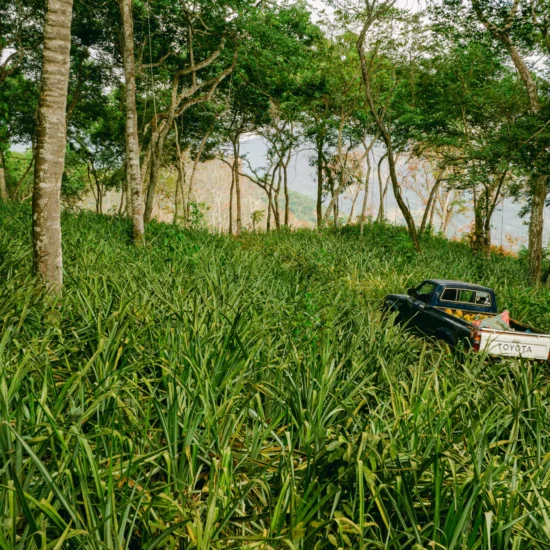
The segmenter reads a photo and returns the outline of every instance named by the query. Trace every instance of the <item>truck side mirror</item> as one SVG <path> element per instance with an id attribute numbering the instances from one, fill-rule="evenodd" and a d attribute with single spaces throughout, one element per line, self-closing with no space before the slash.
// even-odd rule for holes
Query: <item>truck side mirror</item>
<path id="1" fill-rule="evenodd" d="M 414 288 L 410 288 L 409 290 L 408 288 L 407 294 L 412 297 L 417 297 L 417 290 Z"/>

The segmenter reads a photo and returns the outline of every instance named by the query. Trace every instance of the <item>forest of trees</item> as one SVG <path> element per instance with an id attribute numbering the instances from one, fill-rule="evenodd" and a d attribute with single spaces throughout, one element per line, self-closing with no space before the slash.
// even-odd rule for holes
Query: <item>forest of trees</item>
<path id="1" fill-rule="evenodd" d="M 134 244 L 142 245 L 163 170 L 172 166 L 178 175 L 174 195 L 174 223 L 191 225 L 197 209 L 195 171 L 200 162 L 217 157 L 231 168 L 228 233 L 239 234 L 248 223 L 242 212 L 242 178 L 249 177 L 265 194 L 266 212 L 256 212 L 252 224 L 265 214 L 267 231 L 290 225 L 289 165 L 299 149 L 309 148 L 317 183 L 317 226 L 340 223 L 340 198 L 350 193 L 354 203 L 348 221 L 365 226 L 370 175 L 378 173 L 380 203 L 374 218 L 384 221 L 384 199 L 388 192 L 394 196 L 417 252 L 421 252 L 422 234 L 433 229 L 435 211 L 444 228 L 463 200 L 473 207 L 471 245 L 477 254 L 486 254 L 491 248 L 491 223 L 496 209 L 506 197 L 521 201 L 529 228 L 528 251 L 532 282 L 545 282 L 543 230 L 550 169 L 550 8 L 547 0 L 474 1 L 436 0 L 404 10 L 395 0 L 346 0 L 329 3 L 326 12 L 314 14 L 307 2 L 266 2 L 255 0 L 125 0 L 94 2 L 65 0 L 6 0 L 0 4 L 0 196 L 2 201 L 32 201 L 35 270 L 54 292 L 62 289 L 61 209 L 92 193 L 98 212 L 102 212 L 102 198 L 109 189 L 121 190 L 118 213 L 131 218 Z M 400 166 L 404 161 L 421 166 L 419 188 L 425 212 L 415 217 L 403 193 L 407 183 Z M 255 169 L 241 153 L 242 137 L 259 134 L 268 146 L 266 165 Z M 384 149 L 384 156 L 373 164 L 370 152 L 375 145 Z M 381 164 L 386 167 L 388 178 L 381 177 Z"/>

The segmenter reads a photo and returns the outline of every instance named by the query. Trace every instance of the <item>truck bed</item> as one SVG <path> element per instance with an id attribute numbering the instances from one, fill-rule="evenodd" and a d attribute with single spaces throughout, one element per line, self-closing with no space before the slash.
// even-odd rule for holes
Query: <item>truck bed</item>
<path id="1" fill-rule="evenodd" d="M 476 316 L 460 310 L 454 310 L 451 315 L 443 308 L 438 308 L 446 315 L 450 315 L 456 320 L 460 321 L 472 329 L 474 348 L 480 351 L 486 351 L 490 356 L 523 357 L 529 359 L 535 359 L 548 360 L 550 352 L 550 335 L 510 318 L 510 330 L 501 330 L 477 326 L 469 319 Z M 494 317 L 498 314 L 483 314 L 484 318 Z M 461 311 L 462 316 L 456 314 L 455 311 Z M 465 320 L 464 315 L 469 316 Z"/>

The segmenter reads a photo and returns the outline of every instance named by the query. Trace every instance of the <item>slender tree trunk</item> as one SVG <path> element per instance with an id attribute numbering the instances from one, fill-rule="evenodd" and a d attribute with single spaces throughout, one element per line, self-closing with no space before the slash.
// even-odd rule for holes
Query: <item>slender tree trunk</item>
<path id="1" fill-rule="evenodd" d="M 132 208 L 131 191 L 129 187 L 129 184 L 127 176 L 126 177 L 124 185 L 125 186 L 126 202 L 126 214 L 131 220 L 132 218 Z M 125 170 L 127 170 L 126 165 L 125 166 Z"/>
<path id="2" fill-rule="evenodd" d="M 34 164 L 36 156 L 36 152 L 34 150 L 33 155 L 25 171 L 16 184 L 14 189 L 12 193 L 12 199 L 17 200 L 22 186 L 24 182 L 31 170 Z"/>
<path id="3" fill-rule="evenodd" d="M 177 223 L 178 216 L 179 214 L 178 210 L 179 204 L 179 181 L 180 177 L 179 175 L 179 171 L 178 169 L 178 174 L 175 186 L 174 197 L 174 207 L 173 220 L 173 224 Z"/>
<path id="4" fill-rule="evenodd" d="M 177 223 L 179 212 L 179 198 L 180 182 L 182 175 L 182 165 L 181 152 L 179 142 L 179 137 L 177 125 L 176 121 L 174 121 L 175 142 L 177 159 L 176 160 L 176 166 L 178 175 L 176 180 L 174 200 L 174 207 L 173 224 Z"/>
<path id="5" fill-rule="evenodd" d="M 133 240 L 136 245 L 142 245 L 144 238 L 144 217 L 142 195 L 142 186 L 140 170 L 140 156 L 138 133 L 138 123 L 136 103 L 136 92 L 135 69 L 132 0 L 119 0 L 124 39 L 123 43 L 124 51 L 123 55 L 125 79 L 126 121 L 126 170 L 128 197 L 127 203 L 131 205 L 132 232 Z"/>
<path id="6" fill-rule="evenodd" d="M 290 159 L 291 154 L 290 151 L 286 161 L 283 164 L 283 178 L 284 190 L 285 202 L 284 221 L 284 225 L 288 227 L 289 226 L 290 208 L 290 203 L 288 183 L 288 166 Z"/>
<path id="7" fill-rule="evenodd" d="M 439 231 L 445 236 L 447 232 L 450 215 L 451 193 L 453 192 L 449 191 L 445 194 L 445 199 L 441 205 L 440 201 L 441 211 L 441 222 Z"/>
<path id="8" fill-rule="evenodd" d="M 236 234 L 239 235 L 242 230 L 242 212 L 241 199 L 240 176 L 239 171 L 240 149 L 239 136 L 237 136 L 233 142 L 233 148 L 234 156 L 233 165 L 234 177 L 236 200 Z"/>
<path id="9" fill-rule="evenodd" d="M 33 201 L 33 223 L 34 263 L 35 271 L 53 293 L 61 294 L 63 282 L 63 267 L 60 217 L 61 201 L 61 183 L 64 167 L 66 140 L 66 113 L 70 60 L 72 8 L 73 4 L 72 0 L 47 0 L 44 27 L 42 75 L 41 83 L 42 87 L 38 112 L 37 141 Z"/>
<path id="10" fill-rule="evenodd" d="M 181 196 L 182 208 L 184 223 L 187 226 L 190 216 L 190 210 L 188 206 L 188 199 L 186 200 L 185 188 L 186 186 L 186 174 L 185 163 L 183 159 L 183 154 L 180 147 L 178 130 L 176 121 L 174 121 L 175 140 L 177 161 L 176 166 L 178 172 L 178 176 L 176 184 L 176 198 L 179 194 Z M 175 210 L 175 215 L 174 224 L 177 220 L 177 214 Z M 176 211 L 178 206 L 176 201 Z"/>
<path id="11" fill-rule="evenodd" d="M 529 230 L 529 260 L 531 281 L 534 285 L 541 280 L 541 273 L 543 249 L 543 242 L 542 242 L 544 222 L 544 207 L 546 199 L 547 189 L 547 176 L 538 176 L 533 178 L 532 184 L 531 207 L 531 212 Z"/>
<path id="12" fill-rule="evenodd" d="M 357 42 L 357 48 L 360 59 L 361 70 L 365 92 L 365 96 L 366 102 L 373 117 L 380 133 L 385 143 L 388 155 L 389 171 L 394 194 L 399 208 L 406 222 L 411 239 L 417 252 L 421 251 L 420 244 L 413 216 L 402 197 L 398 180 L 391 136 L 374 102 L 371 89 L 370 74 L 364 50 L 364 42 L 367 31 L 372 21 L 365 23 Z"/>
<path id="13" fill-rule="evenodd" d="M 0 148 L 0 200 L 6 202 L 8 199 L 8 194 L 6 182 L 5 171 L 5 159 L 3 151 Z"/>
<path id="14" fill-rule="evenodd" d="M 322 228 L 324 223 L 323 216 L 322 198 L 323 196 L 323 168 L 324 163 L 323 150 L 324 140 L 322 134 L 318 133 L 316 141 L 317 149 L 317 197 L 316 206 L 317 224 L 318 228 Z"/>
<path id="15" fill-rule="evenodd" d="M 173 117 L 169 116 L 169 123 L 163 123 L 163 125 L 155 144 L 152 146 L 150 166 L 149 183 L 147 189 L 145 204 L 144 219 L 146 223 L 151 221 L 154 204 L 155 192 L 161 169 L 161 162 L 163 155 L 165 140 L 169 130 L 172 125 Z"/>
<path id="16" fill-rule="evenodd" d="M 367 172 L 365 180 L 365 188 L 362 206 L 361 212 L 360 233 L 361 238 L 364 233 L 364 227 L 366 219 L 367 202 L 368 196 L 369 185 L 371 170 L 371 164 L 369 155 L 370 151 L 369 151 L 366 157 L 367 163 Z"/>
<path id="17" fill-rule="evenodd" d="M 149 183 L 147 189 L 145 201 L 144 220 L 147 223 L 151 221 L 154 204 L 154 198 L 156 186 L 158 179 L 158 174 L 160 170 L 160 159 L 155 145 L 155 147 L 151 158 Z"/>
<path id="18" fill-rule="evenodd" d="M 276 229 L 279 230 L 280 228 L 280 216 L 279 197 L 281 186 L 281 168 L 280 163 L 277 167 L 277 185 L 274 190 L 274 198 L 273 202 L 274 210 L 274 216 Z"/>
<path id="19" fill-rule="evenodd" d="M 94 177 L 95 181 L 96 191 L 97 200 L 96 201 L 96 213 L 101 214 L 102 212 L 102 202 L 101 189 L 98 180 Z"/>
<path id="20" fill-rule="evenodd" d="M 424 213 L 419 233 L 421 234 L 425 231 L 428 219 L 428 216 L 431 211 L 430 220 L 430 226 L 432 225 L 433 215 L 433 209 L 432 207 L 440 185 L 444 172 L 445 168 L 442 168 L 439 173 L 430 192 Z"/>
<path id="21" fill-rule="evenodd" d="M 189 182 L 188 194 L 187 207 L 187 215 L 189 218 L 190 212 L 190 207 L 191 197 L 194 193 L 194 183 L 196 174 L 204 149 L 209 138 L 211 134 L 211 129 L 205 133 L 202 139 L 198 149 L 194 160 Z"/>
<path id="22" fill-rule="evenodd" d="M 269 180 L 268 187 L 268 211 L 266 225 L 266 231 L 270 231 L 271 227 L 271 221 L 272 213 L 275 218 L 275 210 L 273 204 L 273 196 L 275 176 L 277 168 L 276 166 L 273 171 Z"/>
<path id="23" fill-rule="evenodd" d="M 235 173 L 233 168 L 231 171 L 231 185 L 230 189 L 229 212 L 229 234 L 232 235 L 233 233 L 233 199 L 235 183 Z"/>
<path id="24" fill-rule="evenodd" d="M 270 187 L 268 194 L 268 209 L 266 221 L 266 231 L 269 232 L 271 228 L 271 224 L 272 204 L 272 190 Z"/>
<path id="25" fill-rule="evenodd" d="M 436 207 L 436 201 L 435 199 L 432 203 L 430 210 L 429 225 L 430 229 L 434 227 L 434 218 Z M 436 194 L 436 198 L 439 194 L 439 189 L 437 193 Z"/>
<path id="26" fill-rule="evenodd" d="M 382 180 L 381 170 L 381 166 L 385 158 L 389 155 L 386 152 L 380 159 L 378 163 L 377 170 L 378 179 L 379 185 L 379 201 L 380 199 L 379 209 L 377 217 L 377 220 L 380 224 L 384 219 L 385 215 L 384 208 L 384 197 L 385 199 L 384 190 L 384 186 Z"/>
<path id="27" fill-rule="evenodd" d="M 347 223 L 349 226 L 352 222 L 355 211 L 355 208 L 358 197 L 360 191 L 360 187 L 361 186 L 357 185 L 357 188 L 354 194 L 351 207 L 350 212 Z"/>
<path id="28" fill-rule="evenodd" d="M 122 213 L 124 208 L 125 194 L 125 188 L 123 187 L 121 191 L 121 197 L 117 214 L 119 217 Z"/>

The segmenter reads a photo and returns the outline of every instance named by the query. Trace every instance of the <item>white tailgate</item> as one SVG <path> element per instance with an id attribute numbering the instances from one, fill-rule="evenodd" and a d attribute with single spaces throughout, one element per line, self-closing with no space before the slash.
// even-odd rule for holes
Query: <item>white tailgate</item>
<path id="1" fill-rule="evenodd" d="M 550 335 L 542 334 L 528 334 L 510 331 L 511 332 L 482 329 L 481 334 L 480 350 L 486 350 L 490 355 L 517 357 L 546 360 L 549 358 L 550 346 Z"/>

